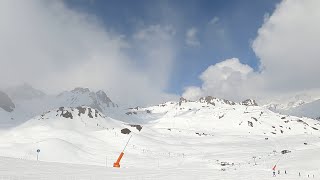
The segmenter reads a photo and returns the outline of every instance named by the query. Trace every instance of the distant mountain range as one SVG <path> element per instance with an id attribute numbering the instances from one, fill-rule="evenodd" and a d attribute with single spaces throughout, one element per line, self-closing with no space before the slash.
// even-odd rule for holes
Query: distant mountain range
<path id="1" fill-rule="evenodd" d="M 319 112 L 320 104 L 320 97 L 316 95 L 300 94 L 302 95 L 297 95 L 292 97 L 279 99 L 278 100 L 274 100 L 262 106 L 269 109 L 272 111 L 288 115 L 292 115 L 302 117 L 307 117 L 317 119 L 320 117 L 320 110 Z"/>
<path id="2" fill-rule="evenodd" d="M 38 90 L 27 84 L 24 84 L 20 86 L 8 88 L 4 92 L 0 92 L 0 107 L 2 110 L 2 116 L 6 116 L 5 120 L 10 118 L 10 122 L 15 122 L 19 124 L 28 120 L 29 119 L 52 109 L 61 107 L 74 108 L 81 106 L 87 106 L 97 110 L 102 113 L 110 117 L 121 120 L 125 122 L 133 122 L 137 121 L 146 122 L 157 118 L 155 117 L 148 118 L 146 117 L 139 118 L 135 116 L 127 116 L 138 112 L 132 110 L 140 108 L 132 108 L 128 110 L 124 107 L 120 107 L 110 99 L 104 91 L 100 90 L 96 92 L 90 91 L 90 88 L 83 88 L 79 87 L 69 91 L 65 91 L 57 95 L 48 95 L 40 90 Z M 308 117 L 316 119 L 320 117 L 320 113 L 318 110 L 320 106 L 320 100 L 314 100 L 317 99 L 306 95 L 301 95 L 285 100 L 279 100 L 271 102 L 260 107 L 256 101 L 251 98 L 239 103 L 223 99 L 221 99 L 210 96 L 200 98 L 197 102 L 201 104 L 202 108 L 205 108 L 204 104 L 216 107 L 228 105 L 234 108 L 253 106 L 268 109 L 274 112 L 289 115 L 293 115 L 301 117 Z M 193 102 L 182 98 L 178 102 L 180 105 L 184 103 L 191 103 Z"/>
<path id="3" fill-rule="evenodd" d="M 277 146 L 284 144 L 289 140 L 298 140 L 289 150 L 295 150 L 296 145 L 299 151 L 307 146 L 309 142 L 305 136 L 314 138 L 318 141 L 320 133 L 320 122 L 313 119 L 280 114 L 258 104 L 255 100 L 250 99 L 240 102 L 235 102 L 210 96 L 203 97 L 195 101 L 182 98 L 178 101 L 172 101 L 152 106 L 128 108 L 120 107 L 109 98 L 105 92 L 101 91 L 94 92 L 87 88 L 76 88 L 70 91 L 63 92 L 58 95 L 48 95 L 32 96 L 36 94 L 28 87 L 29 92 L 33 98 L 28 97 L 12 99 L 4 93 L 0 93 L 0 132 L 1 156 L 32 160 L 38 155 L 36 150 L 41 148 L 41 161 L 102 165 L 108 161 L 110 165 L 116 159 L 126 143 L 132 135 L 133 139 L 128 146 L 124 163 L 129 164 L 136 167 L 136 160 L 131 158 L 137 158 L 141 167 L 145 167 L 161 159 L 180 158 L 180 162 L 170 161 L 176 168 L 182 162 L 205 162 L 199 159 L 205 159 L 210 155 L 211 159 L 217 158 L 217 154 L 228 154 L 228 157 L 242 157 L 236 161 L 245 165 L 256 152 L 256 148 L 261 148 L 260 154 L 264 160 L 268 160 L 270 155 L 281 155 L 280 151 L 286 150 L 287 146 Z M 221 162 L 215 161 L 205 163 L 219 169 L 231 166 L 233 162 L 228 163 L 224 157 L 220 157 Z M 310 144 L 310 148 L 317 147 Z M 193 161 L 195 156 L 199 160 Z M 237 140 L 238 144 L 232 144 Z M 154 159 L 155 155 L 159 159 Z"/>
<path id="4" fill-rule="evenodd" d="M 2 109 L 6 112 L 2 112 L 3 116 L 5 116 L 10 119 L 12 126 L 22 123 L 33 117 L 55 108 L 64 107 L 70 107 L 87 106 L 96 109 L 105 114 L 116 109 L 118 109 L 118 105 L 111 100 L 104 91 L 101 90 L 96 92 L 92 92 L 87 88 L 76 88 L 70 91 L 65 91 L 57 95 L 48 95 L 39 90 L 38 90 L 27 84 L 23 85 L 6 89 L 5 92 L 0 92 L 0 109 Z M 6 122 L 6 126 L 8 125 L 7 120 L 1 120 Z"/>

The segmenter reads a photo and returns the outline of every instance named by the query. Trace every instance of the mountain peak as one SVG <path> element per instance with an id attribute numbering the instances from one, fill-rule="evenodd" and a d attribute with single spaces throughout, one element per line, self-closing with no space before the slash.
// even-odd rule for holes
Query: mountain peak
<path id="1" fill-rule="evenodd" d="M 96 109 L 100 111 L 105 113 L 108 108 L 113 107 L 118 107 L 118 105 L 112 102 L 112 101 L 107 95 L 104 91 L 100 90 L 96 92 L 91 91 L 89 90 L 91 89 L 87 88 L 78 87 L 74 89 L 73 90 L 64 92 L 58 95 L 57 97 L 62 100 L 64 106 L 71 107 L 75 107 L 85 105 Z"/>
<path id="2" fill-rule="evenodd" d="M 82 94 L 86 93 L 90 93 L 90 89 L 88 88 L 77 87 L 74 89 L 70 91 L 73 93 L 82 93 Z"/>
<path id="3" fill-rule="evenodd" d="M 13 87 L 8 88 L 7 87 L 6 92 L 12 99 L 17 100 L 29 100 L 37 98 L 41 98 L 45 96 L 46 94 L 40 90 L 33 88 L 30 84 L 26 83 L 24 83 L 24 84 Z"/>
<path id="4" fill-rule="evenodd" d="M 14 110 L 15 106 L 11 99 L 10 98 L 7 94 L 1 91 L 0 92 L 0 107 L 6 111 L 8 112 L 12 112 Z"/>
<path id="5" fill-rule="evenodd" d="M 241 105 L 250 106 L 258 106 L 257 102 L 255 100 L 251 99 L 246 99 L 248 100 L 245 100 L 240 103 Z"/>
<path id="6" fill-rule="evenodd" d="M 112 103 L 111 99 L 110 99 L 104 91 L 100 90 L 95 93 L 96 94 L 98 99 L 99 99 L 104 103 L 109 104 L 107 103 Z"/>
<path id="7" fill-rule="evenodd" d="M 232 101 L 224 99 L 220 99 L 212 96 L 207 96 L 205 97 L 201 97 L 199 100 L 199 102 L 204 103 L 213 104 L 211 105 L 216 105 L 218 102 L 218 104 L 222 104 L 235 105 L 236 103 Z"/>

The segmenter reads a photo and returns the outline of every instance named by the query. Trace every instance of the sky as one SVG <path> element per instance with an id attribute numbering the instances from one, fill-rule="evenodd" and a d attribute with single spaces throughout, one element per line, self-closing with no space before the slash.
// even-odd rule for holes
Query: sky
<path id="1" fill-rule="evenodd" d="M 297 0 L 217 0 L 213 1 L 207 0 L 198 1 L 194 0 L 138 0 L 134 1 L 124 0 L 60 0 L 54 1 L 32 0 L 28 1 L 10 0 L 1 0 L 0 5 L 0 77 L 0 89 L 25 83 L 52 94 L 78 87 L 88 87 L 93 90 L 103 89 L 116 102 L 123 104 L 137 104 L 142 105 L 158 103 L 169 100 L 176 100 L 181 96 L 191 99 L 209 95 L 239 101 L 249 98 L 260 100 L 309 91 L 317 91 L 320 87 L 319 76 L 320 54 L 316 47 L 320 41 L 318 33 L 320 29 L 318 21 L 320 13 L 317 8 L 320 2 L 316 0 L 305 1 Z"/>
<path id="2" fill-rule="evenodd" d="M 175 32 L 174 40 L 177 46 L 175 59 L 173 63 L 174 72 L 173 72 L 166 90 L 171 93 L 181 94 L 185 86 L 194 85 L 200 85 L 201 81 L 198 79 L 198 75 L 205 70 L 208 66 L 228 58 L 239 57 L 244 63 L 249 64 L 256 69 L 258 66 L 259 62 L 250 46 L 251 41 L 256 37 L 258 28 L 262 25 L 265 15 L 272 12 L 281 0 L 263 0 L 259 1 L 243 0 L 240 1 L 236 0 L 217 0 L 213 1 L 209 0 L 189 0 L 159 1 L 139 0 L 134 2 L 121 0 L 101 1 L 73 0 L 68 2 L 68 7 L 94 14 L 100 18 L 106 26 L 117 32 L 129 36 L 143 26 L 157 25 L 166 26 L 171 26 Z"/>

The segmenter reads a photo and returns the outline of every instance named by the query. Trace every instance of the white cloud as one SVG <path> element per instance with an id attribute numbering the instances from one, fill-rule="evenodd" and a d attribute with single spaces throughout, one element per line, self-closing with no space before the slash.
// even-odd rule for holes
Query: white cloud
<path id="1" fill-rule="evenodd" d="M 168 77 L 171 73 L 171 68 L 175 58 L 173 38 L 174 34 L 172 29 L 158 25 L 152 26 L 146 26 L 138 31 L 132 38 L 108 31 L 95 16 L 82 12 L 69 9 L 62 1 L 50 1 L 32 0 L 28 1 L 10 0 L 1 0 L 0 5 L 0 65 L 1 69 L 0 74 L 1 78 L 0 83 L 3 88 L 25 82 L 31 83 L 36 87 L 54 93 L 64 90 L 68 90 L 78 86 L 83 86 L 95 89 L 104 89 L 116 101 L 125 104 L 137 104 L 156 103 L 176 96 L 164 93 L 168 83 Z M 134 49 L 139 53 L 144 55 L 136 58 L 129 53 Z"/>
<path id="2" fill-rule="evenodd" d="M 318 22 L 320 18 L 320 10 L 319 12 L 320 1 L 316 0 L 301 1 L 299 0 L 285 0 L 279 5 L 275 11 L 265 22 L 258 32 L 258 36 L 254 41 L 252 46 L 254 51 L 261 61 L 261 68 L 263 72 L 262 76 L 266 81 L 268 87 L 273 91 L 279 92 L 296 91 L 300 91 L 305 89 L 320 88 L 320 81 L 317 80 L 320 75 L 319 66 L 320 68 L 320 52 L 318 49 L 320 38 L 319 34 L 320 30 L 320 25 Z"/>
<path id="3" fill-rule="evenodd" d="M 208 24 L 213 25 L 217 24 L 220 19 L 218 19 L 220 18 L 216 16 L 214 17 L 210 20 Z"/>
<path id="4" fill-rule="evenodd" d="M 320 30 L 320 25 L 318 22 L 320 18 L 320 10 L 319 12 L 320 1 L 316 0 L 300 1 L 302 0 L 284 0 L 278 5 L 276 9 L 270 16 L 266 14 L 264 23 L 258 32 L 258 37 L 253 41 L 252 48 L 260 60 L 261 66 L 257 72 L 253 72 L 252 68 L 242 64 L 236 59 L 224 61 L 208 68 L 200 77 L 203 83 L 201 87 L 188 87 L 183 95 L 192 97 L 197 96 L 211 95 L 225 98 L 235 100 L 254 97 L 260 99 L 282 96 L 288 94 L 293 94 L 320 89 L 320 80 L 319 82 L 320 73 L 319 69 L 320 65 L 320 52 L 318 49 L 320 38 L 319 34 Z"/>
<path id="5" fill-rule="evenodd" d="M 202 87 L 187 87 L 183 95 L 183 97 L 190 99 L 197 99 L 202 96 L 213 95 L 218 97 L 230 99 L 239 101 L 245 96 L 247 96 L 254 90 L 249 88 L 248 79 L 253 79 L 256 75 L 251 67 L 247 65 L 240 63 L 239 59 L 235 58 L 232 58 L 208 67 L 200 76 L 202 83 Z"/>
<path id="6" fill-rule="evenodd" d="M 200 40 L 199 42 L 197 35 L 198 31 L 195 27 L 191 27 L 193 28 L 188 29 L 186 33 L 185 41 L 188 46 L 199 46 L 200 44 Z"/>

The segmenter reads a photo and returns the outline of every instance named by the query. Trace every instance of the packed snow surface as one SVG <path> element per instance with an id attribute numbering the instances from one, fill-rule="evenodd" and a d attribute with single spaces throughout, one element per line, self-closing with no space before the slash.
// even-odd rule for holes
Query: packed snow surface
<path id="1" fill-rule="evenodd" d="M 112 118 L 96 109 L 87 106 L 54 108 L 23 123 L 10 129 L 1 129 L 0 134 L 0 179 L 135 179 L 297 179 L 305 179 L 309 178 L 320 179 L 320 123 L 316 120 L 278 114 L 252 103 L 248 106 L 210 97 L 193 102 L 185 100 L 178 102 L 169 102 L 155 106 L 143 108 L 137 107 L 128 110 L 116 118 Z M 112 168 L 113 163 L 115 162 L 131 135 L 132 137 L 124 153 L 120 169 Z M 272 168 L 276 164 L 276 177 L 272 177 Z M 121 121 L 123 116 L 127 117 L 127 121 Z"/>

